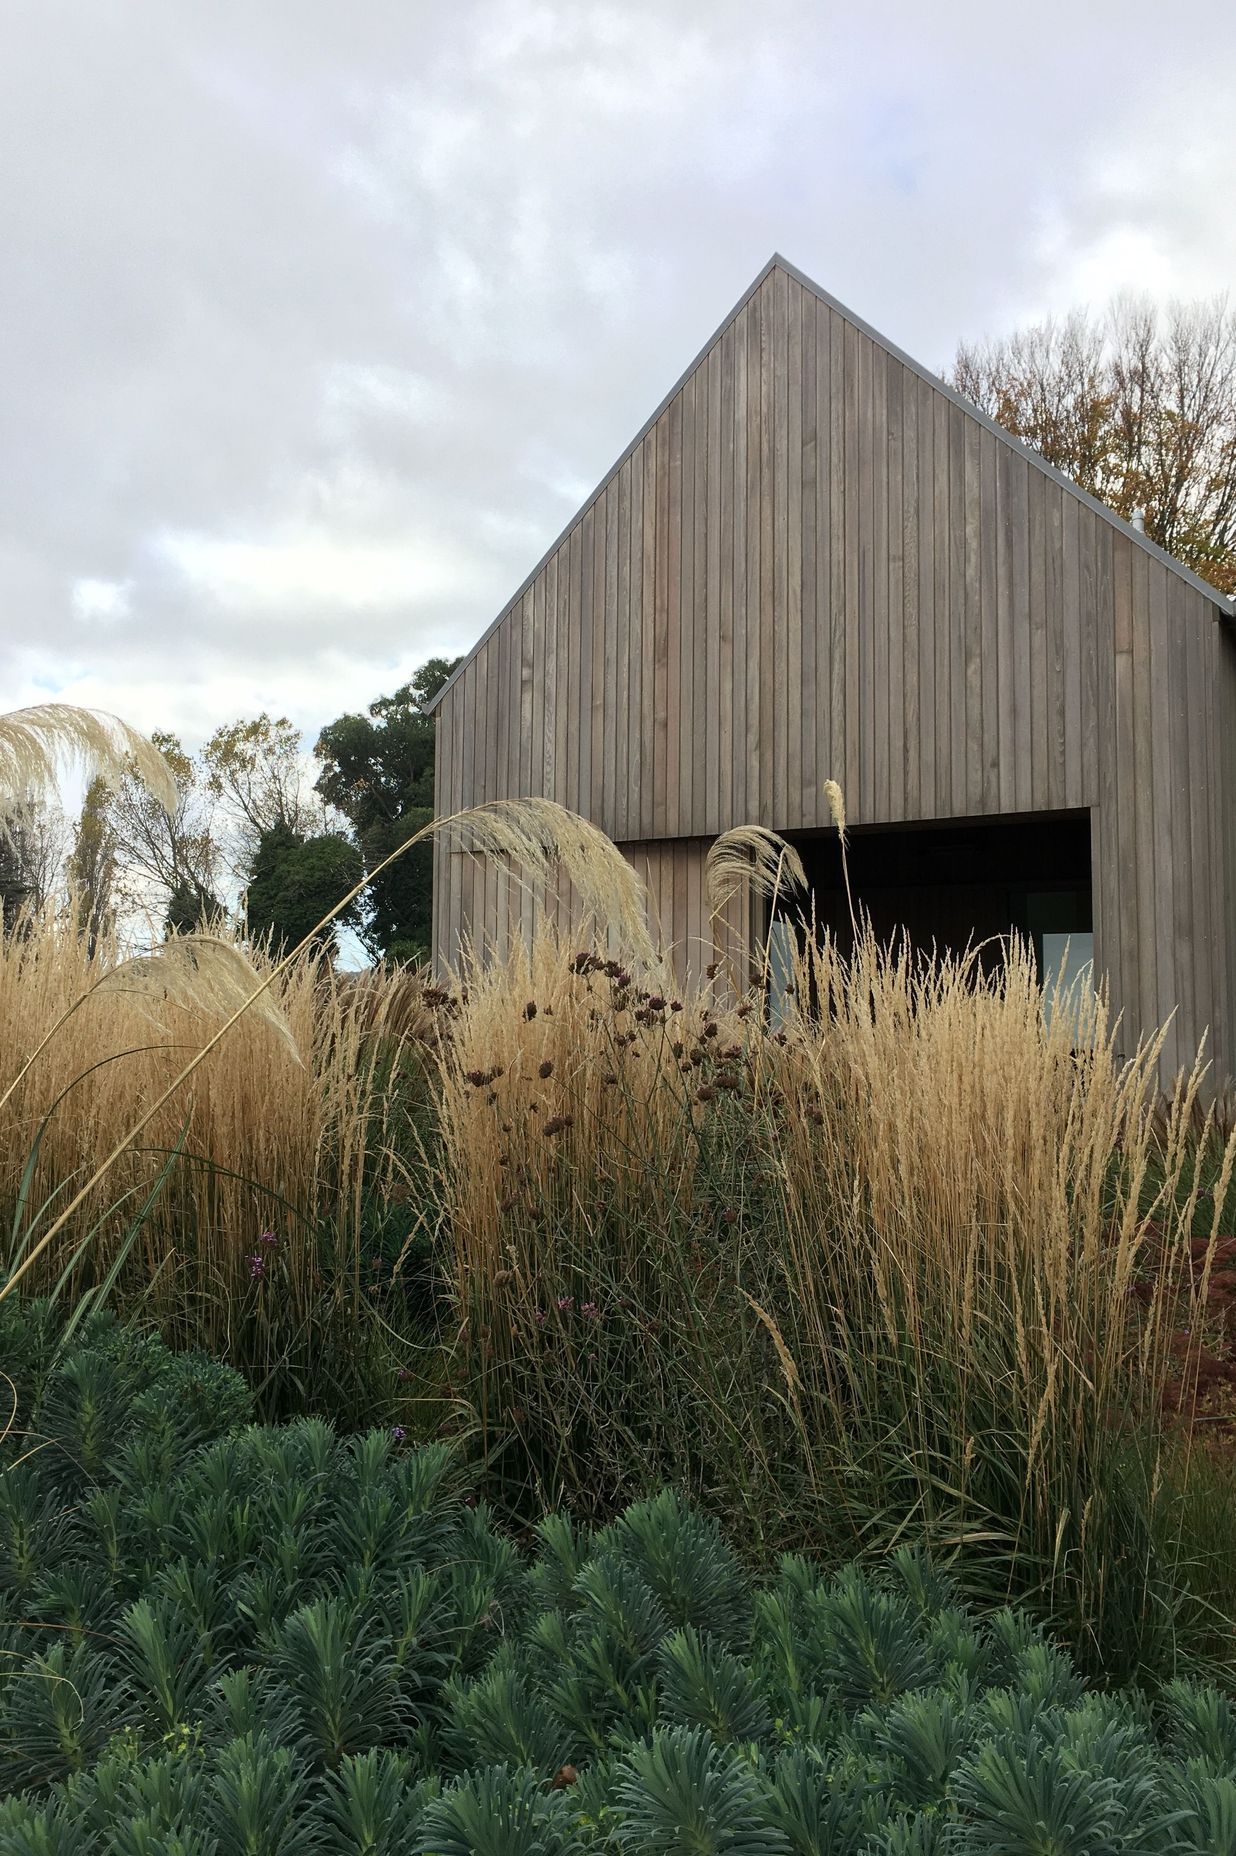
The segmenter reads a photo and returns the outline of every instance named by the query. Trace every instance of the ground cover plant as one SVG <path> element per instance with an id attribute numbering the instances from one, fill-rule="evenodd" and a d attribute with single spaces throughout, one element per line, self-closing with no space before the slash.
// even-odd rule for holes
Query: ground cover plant
<path id="1" fill-rule="evenodd" d="M 414 1447 L 387 1430 L 342 1438 L 320 1419 L 255 1426 L 243 1380 L 203 1355 L 174 1356 L 157 1340 L 104 1314 L 87 1317 L 66 1346 L 61 1313 L 8 1299 L 0 1335 L 19 1390 L 0 1479 L 0 1848 L 17 1856 L 570 1856 L 575 1852 L 729 1852 L 731 1856 L 927 1856 L 931 1851 L 1070 1856 L 1236 1851 L 1236 1713 L 1215 1689 L 1180 1678 L 1155 1695 L 1089 1690 L 1066 1653 L 1017 1610 L 976 1610 L 924 1555 L 903 1547 L 880 1566 L 827 1573 L 794 1555 L 753 1581 L 713 1521 L 669 1490 L 639 1501 L 598 1530 L 550 1514 L 516 1544 L 466 1492 L 461 1461 L 442 1446 Z"/>

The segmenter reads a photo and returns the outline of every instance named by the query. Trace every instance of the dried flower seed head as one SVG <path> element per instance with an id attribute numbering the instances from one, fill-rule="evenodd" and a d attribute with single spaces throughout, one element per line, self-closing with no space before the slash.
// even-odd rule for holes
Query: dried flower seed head
<path id="1" fill-rule="evenodd" d="M 553 1137 L 570 1128 L 573 1124 L 573 1116 L 568 1114 L 548 1118 L 543 1126 L 542 1133 L 547 1137 Z"/>
<path id="2" fill-rule="evenodd" d="M 552 1075 L 554 1067 L 553 1061 L 549 1059 L 544 1059 L 539 1066 L 538 1075 L 542 1080 L 546 1080 Z"/>
<path id="3" fill-rule="evenodd" d="M 535 1001 L 530 1001 L 525 1004 L 523 1015 L 526 1021 L 532 1021 L 537 1015 L 537 1005 Z"/>
<path id="4" fill-rule="evenodd" d="M 712 1101 L 716 1095 L 716 1090 L 712 1085 L 705 1084 L 700 1087 L 697 1093 L 697 1101 L 705 1103 Z"/>

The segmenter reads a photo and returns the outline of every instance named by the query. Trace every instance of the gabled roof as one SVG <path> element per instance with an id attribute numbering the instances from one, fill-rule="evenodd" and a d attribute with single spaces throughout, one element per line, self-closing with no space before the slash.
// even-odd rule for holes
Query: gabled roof
<path id="1" fill-rule="evenodd" d="M 989 431 L 1155 559 L 1165 565 L 1214 605 L 1216 618 L 1236 625 L 1236 605 L 1215 588 L 1156 544 L 1141 531 L 1066 476 L 947 383 L 866 322 L 778 253 L 773 254 L 592 491 L 427 706 L 425 712 L 432 712 L 513 609 L 574 528 L 653 427 L 698 366 L 774 270 L 778 269 Z"/>

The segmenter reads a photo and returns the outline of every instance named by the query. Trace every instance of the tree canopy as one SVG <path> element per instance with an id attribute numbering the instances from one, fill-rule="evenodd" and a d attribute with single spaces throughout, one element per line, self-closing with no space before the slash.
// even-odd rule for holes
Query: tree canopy
<path id="1" fill-rule="evenodd" d="M 1082 309 L 1063 319 L 1026 327 L 1001 340 L 959 348 L 950 378 L 955 387 L 1078 484 L 1126 519 L 1142 511 L 1146 535 L 1225 594 L 1236 592 L 1236 313 L 1223 301 L 1174 303 L 1163 313 L 1148 299 L 1122 297 L 1097 317 Z"/>
<path id="2" fill-rule="evenodd" d="M 286 951 L 310 935 L 322 918 L 362 879 L 363 867 L 360 849 L 338 832 L 306 836 L 286 826 L 272 826 L 260 835 L 245 896 L 246 927 L 254 939 L 269 939 L 274 952 Z M 317 937 L 322 953 L 334 954 L 338 928 L 359 926 L 362 906 L 358 897 Z"/>
<path id="3" fill-rule="evenodd" d="M 406 685 L 372 703 L 364 715 L 346 714 L 322 730 L 314 751 L 323 768 L 315 787 L 322 799 L 343 814 L 350 823 L 369 871 L 432 819 L 434 799 L 434 718 L 424 710 L 460 660 L 430 659 Z M 425 958 L 430 948 L 432 908 L 432 848 L 428 843 L 416 846 L 370 885 L 367 919 L 359 935 L 372 956 L 409 960 Z"/>

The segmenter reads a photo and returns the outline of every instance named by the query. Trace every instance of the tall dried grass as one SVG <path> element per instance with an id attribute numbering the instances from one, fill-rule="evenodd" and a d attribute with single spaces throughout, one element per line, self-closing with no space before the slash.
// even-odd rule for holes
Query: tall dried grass
<path id="1" fill-rule="evenodd" d="M 1187 1586 L 1164 1498 L 1165 1478 L 1187 1474 L 1187 1442 L 1173 1441 L 1164 1408 L 1204 1318 L 1207 1261 L 1197 1262 L 1201 1175 L 1192 1158 L 1213 1136 L 1199 1105 L 1200 1070 L 1182 1079 L 1162 1123 L 1153 1046 L 1119 1063 L 1101 1002 L 1080 995 L 1047 1015 L 1030 953 L 1014 945 L 1003 972 L 986 975 L 977 959 L 920 962 L 863 934 L 848 963 L 830 941 L 804 949 L 796 977 L 800 1008 L 779 1031 L 766 1027 L 754 1002 L 669 1001 L 640 987 L 621 966 L 547 941 L 471 979 L 444 1079 L 445 1188 L 465 1379 L 487 1438 L 548 1497 L 601 1507 L 668 1476 L 732 1511 L 755 1542 L 845 1554 L 923 1536 L 992 1591 L 1033 1595 L 1098 1665 L 1135 1666 L 1169 1656 Z M 1204 1219 L 1213 1244 L 1236 1153 L 1229 1140 Z"/>
<path id="2" fill-rule="evenodd" d="M 173 1151 L 183 1150 L 135 1236 L 117 1288 L 123 1306 L 138 1301 L 173 1339 L 211 1347 L 259 1376 L 296 1369 L 311 1403 L 329 1396 L 324 1337 L 335 1333 L 342 1351 L 366 1344 L 358 1335 L 374 1280 L 373 1252 L 402 1248 L 415 1220 L 410 1184 L 427 1097 L 427 1066 L 437 1018 L 420 979 L 397 970 L 356 979 L 330 973 L 308 954 L 284 969 L 97 1183 L 31 1268 L 23 1287 L 49 1288 L 68 1270 L 61 1292 L 71 1296 L 104 1279 Z M 70 912 L 48 913 L 0 943 L 0 1210 L 9 1229 L 10 1266 L 30 1256 L 61 1210 L 242 1000 L 271 976 L 271 962 L 212 937 L 196 937 L 135 962 L 106 940 L 91 959 Z"/>

